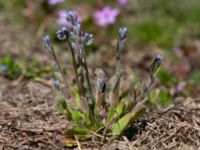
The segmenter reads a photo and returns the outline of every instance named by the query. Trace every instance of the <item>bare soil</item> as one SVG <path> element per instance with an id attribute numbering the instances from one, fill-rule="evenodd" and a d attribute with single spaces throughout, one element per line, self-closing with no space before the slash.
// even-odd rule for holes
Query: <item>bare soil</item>
<path id="1" fill-rule="evenodd" d="M 54 100 L 51 87 L 43 84 L 31 81 L 8 81 L 1 78 L 0 83 L 0 136 L 0 141 L 1 149 L 64 149 L 64 144 L 61 139 L 63 130 L 66 129 L 69 124 L 63 116 L 58 114 L 54 107 Z M 163 110 L 152 112 L 148 112 L 146 115 L 149 121 L 145 129 L 131 141 L 128 141 L 125 137 L 119 141 L 116 141 L 112 143 L 106 144 L 100 147 L 94 143 L 80 143 L 82 148 L 89 149 L 90 146 L 100 149 L 167 149 L 198 149 L 200 145 L 200 99 L 193 99 L 189 98 L 185 100 L 181 99 L 174 104 Z"/>

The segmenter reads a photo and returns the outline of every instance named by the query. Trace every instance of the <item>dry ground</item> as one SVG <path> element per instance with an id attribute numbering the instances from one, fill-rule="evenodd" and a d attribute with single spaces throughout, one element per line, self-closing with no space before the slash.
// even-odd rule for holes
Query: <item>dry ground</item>
<path id="1" fill-rule="evenodd" d="M 67 120 L 57 113 L 53 107 L 54 101 L 51 88 L 44 84 L 31 81 L 8 81 L 1 78 L 0 83 L 0 142 L 1 148 L 6 150 L 11 149 L 64 149 L 64 145 L 59 138 L 62 137 L 62 131 L 66 128 L 68 124 Z M 200 99 L 191 99 L 189 98 L 185 100 L 180 99 L 173 105 L 161 111 L 149 112 L 146 115 L 149 121 L 148 125 L 144 131 L 139 134 L 131 141 L 127 141 L 126 138 L 112 143 L 106 144 L 98 149 L 113 149 L 117 148 L 122 149 L 173 149 L 181 148 L 188 149 L 198 149 L 200 146 Z M 80 146 L 83 148 L 89 145 L 93 147 L 97 147 L 97 145 L 88 142 L 87 144 L 84 143 Z"/>

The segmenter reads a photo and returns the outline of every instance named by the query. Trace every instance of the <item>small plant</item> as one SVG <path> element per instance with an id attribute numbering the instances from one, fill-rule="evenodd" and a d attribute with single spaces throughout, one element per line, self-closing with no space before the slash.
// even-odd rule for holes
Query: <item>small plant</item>
<path id="1" fill-rule="evenodd" d="M 115 139 L 123 135 L 125 130 L 131 127 L 131 124 L 139 119 L 144 113 L 146 108 L 144 104 L 146 101 L 145 97 L 154 81 L 155 74 L 159 68 L 163 59 L 161 55 L 157 54 L 155 59 L 150 67 L 149 74 L 149 78 L 146 82 L 142 83 L 139 90 L 132 80 L 126 81 L 122 80 L 123 72 L 120 61 L 120 55 L 127 39 L 127 28 L 120 28 L 119 31 L 116 52 L 116 60 L 115 73 L 111 78 L 109 83 L 107 83 L 107 77 L 105 72 L 99 68 L 95 70 L 96 83 L 92 82 L 89 73 L 85 51 L 87 46 L 92 44 L 93 40 L 93 34 L 85 33 L 81 30 L 81 25 L 77 18 L 75 11 L 66 11 L 66 20 L 68 21 L 68 25 L 63 27 L 57 31 L 57 36 L 59 40 L 64 40 L 68 43 L 72 58 L 72 62 L 75 74 L 76 85 L 72 85 L 66 76 L 69 74 L 66 70 L 63 70 L 60 62 L 51 43 L 49 36 L 44 36 L 43 41 L 44 45 L 52 59 L 54 63 L 55 70 L 55 77 L 54 84 L 58 94 L 57 100 L 58 100 L 56 107 L 60 113 L 64 114 L 69 120 L 73 121 L 72 127 L 64 132 L 64 135 L 76 137 L 80 140 L 85 140 L 99 138 L 103 141 L 110 139 Z M 64 92 L 67 87 L 70 91 L 74 104 L 71 103 L 66 93 Z"/>
<path id="2" fill-rule="evenodd" d="M 7 78 L 12 80 L 20 77 L 31 78 L 37 79 L 39 77 L 43 74 L 46 73 L 50 72 L 52 70 L 50 66 L 46 66 L 42 68 L 40 67 L 39 62 L 35 60 L 31 60 L 29 64 L 27 66 L 26 60 L 22 57 L 17 60 L 14 60 L 14 57 L 10 55 L 7 56 L 0 60 L 0 75 L 1 75 Z"/>

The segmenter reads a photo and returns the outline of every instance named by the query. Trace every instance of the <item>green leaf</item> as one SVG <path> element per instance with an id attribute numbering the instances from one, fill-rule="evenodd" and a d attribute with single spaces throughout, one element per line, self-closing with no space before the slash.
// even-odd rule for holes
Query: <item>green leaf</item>
<path id="1" fill-rule="evenodd" d="M 145 112 L 146 111 L 146 107 L 143 105 L 137 112 L 136 110 L 131 119 L 131 123 L 137 120 L 141 117 L 142 117 L 142 116 Z"/>
<path id="2" fill-rule="evenodd" d="M 122 101 L 117 105 L 116 110 L 114 114 L 114 118 L 119 117 L 124 111 L 125 106 L 124 101 Z"/>
<path id="3" fill-rule="evenodd" d="M 81 112 L 74 109 L 70 109 L 72 120 L 76 121 L 80 121 L 83 117 L 83 114 Z"/>
<path id="4" fill-rule="evenodd" d="M 84 120 L 86 124 L 84 124 L 88 127 L 92 127 L 90 126 L 93 125 L 90 119 L 90 117 L 89 113 L 85 113 L 84 116 Z"/>
<path id="5" fill-rule="evenodd" d="M 119 120 L 118 121 L 117 123 L 113 124 L 111 129 L 114 136 L 115 135 L 120 135 L 123 130 L 127 128 L 131 120 L 133 114 L 132 113 L 128 113 Z"/>
<path id="6" fill-rule="evenodd" d="M 152 104 L 156 105 L 158 101 L 157 101 L 159 97 L 160 93 L 160 90 L 158 89 L 154 89 L 156 90 L 151 91 L 149 95 L 149 102 Z"/>
<path id="7" fill-rule="evenodd" d="M 165 89 L 161 91 L 160 94 L 160 102 L 162 105 L 167 106 L 171 104 L 173 100 L 171 96 L 170 95 L 169 91 L 166 89 Z"/>
<path id="8" fill-rule="evenodd" d="M 64 134 L 68 136 L 75 136 L 76 135 L 80 141 L 84 141 L 92 137 L 91 136 L 91 135 L 89 130 L 83 127 L 78 125 L 75 125 L 71 128 L 73 129 L 71 129 L 64 131 Z"/>
<path id="9" fill-rule="evenodd" d="M 55 106 L 55 107 L 60 113 L 66 115 L 64 116 L 70 117 L 71 116 L 70 113 L 67 103 L 65 99 L 59 99 L 56 105 Z"/>
<path id="10" fill-rule="evenodd" d="M 167 85 L 171 85 L 176 83 L 177 81 L 175 80 L 177 80 L 173 74 L 171 73 L 170 72 L 170 71 L 162 69 L 160 69 L 158 77 L 159 77 L 161 84 Z"/>
<path id="11" fill-rule="evenodd" d="M 77 88 L 76 87 L 72 87 L 71 90 L 72 95 L 74 100 L 75 100 L 76 106 L 76 108 L 80 108 L 81 104 L 80 96 Z"/>
<path id="12" fill-rule="evenodd" d="M 133 112 L 128 113 L 125 115 L 114 124 L 112 125 L 111 129 L 114 136 L 120 135 L 131 123 L 135 121 L 143 115 L 146 109 L 144 106 L 142 107 L 138 110 L 139 111 Z"/>
<path id="13" fill-rule="evenodd" d="M 128 90 L 123 91 L 120 95 L 119 99 L 121 100 L 126 97 L 128 96 L 130 89 L 126 89 Z"/>
<path id="14" fill-rule="evenodd" d="M 112 97 L 111 95 L 112 99 L 111 97 L 112 105 L 112 106 L 116 107 L 116 106 L 119 102 L 119 90 L 120 80 L 122 72 L 120 71 L 121 72 L 117 72 L 111 80 L 110 82 L 112 82 L 111 87 L 112 85 L 111 90 L 111 91 Z"/>
<path id="15" fill-rule="evenodd" d="M 71 129 L 64 131 L 64 134 L 69 136 L 80 135 L 85 135 L 89 134 L 89 130 L 86 130 L 88 129 L 81 127 L 83 126 L 75 125 L 71 128 L 73 129 Z"/>

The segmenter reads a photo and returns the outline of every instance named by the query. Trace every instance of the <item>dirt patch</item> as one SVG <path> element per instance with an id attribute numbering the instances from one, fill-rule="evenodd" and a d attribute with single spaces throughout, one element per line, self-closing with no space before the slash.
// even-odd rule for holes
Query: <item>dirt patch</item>
<path id="1" fill-rule="evenodd" d="M 66 128 L 67 120 L 61 116 L 55 111 L 54 107 L 54 99 L 52 96 L 52 91 L 50 87 L 45 86 L 41 84 L 30 81 L 26 81 L 20 82 L 16 84 L 16 81 L 10 82 L 1 79 L 0 92 L 0 127 L 0 141 L 1 149 L 47 149 L 60 149 L 63 145 L 60 147 L 59 141 L 56 140 L 56 137 L 61 134 L 64 128 Z"/>
<path id="2" fill-rule="evenodd" d="M 149 123 L 146 129 L 142 134 L 138 135 L 132 143 L 133 146 L 140 146 L 146 149 L 196 149 L 200 148 L 200 99 L 193 99 L 189 98 L 185 100 L 182 100 L 169 107 L 165 110 L 161 112 L 154 113 L 150 113 L 149 117 L 150 116 L 153 116 L 151 120 L 152 120 L 152 123 Z"/>
<path id="3" fill-rule="evenodd" d="M 64 117 L 58 114 L 54 107 L 54 99 L 51 87 L 32 81 L 8 81 L 4 79 L 1 79 L 0 90 L 0 141 L 1 149 L 65 149 L 63 144 L 58 140 L 58 136 L 62 136 L 62 131 L 67 128 L 68 122 Z M 130 141 L 123 137 L 120 141 L 116 141 L 112 143 L 108 143 L 100 147 L 91 142 L 81 143 L 81 149 L 94 149 L 90 147 L 98 149 L 118 149 L 122 150 L 133 149 L 198 149 L 200 145 L 200 99 L 189 99 L 179 101 L 164 110 L 147 113 L 147 117 L 149 121 L 144 131 L 139 134 Z"/>

